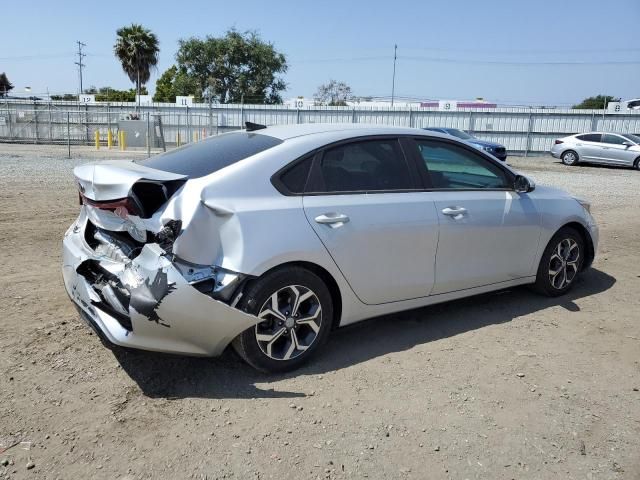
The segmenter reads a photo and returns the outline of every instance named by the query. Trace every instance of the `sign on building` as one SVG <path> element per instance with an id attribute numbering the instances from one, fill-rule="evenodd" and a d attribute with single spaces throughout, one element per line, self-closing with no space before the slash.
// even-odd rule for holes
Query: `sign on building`
<path id="1" fill-rule="evenodd" d="M 193 103 L 193 96 L 176 96 L 176 105 L 179 106 L 191 107 Z"/>
<path id="2" fill-rule="evenodd" d="M 457 101 L 447 100 L 440 100 L 438 106 L 440 111 L 456 111 L 457 109 Z"/>
<path id="3" fill-rule="evenodd" d="M 93 94 L 80 94 L 79 97 L 79 103 L 83 103 L 87 104 L 91 103 L 95 103 L 95 95 Z"/>

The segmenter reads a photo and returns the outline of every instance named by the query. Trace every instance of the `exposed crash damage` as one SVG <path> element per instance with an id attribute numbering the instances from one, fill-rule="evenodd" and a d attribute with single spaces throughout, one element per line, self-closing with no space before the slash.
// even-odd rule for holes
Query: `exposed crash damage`
<path id="1" fill-rule="evenodd" d="M 66 290 L 82 312 L 84 318 L 115 344 L 153 350 L 200 355 L 217 355 L 241 332 L 259 322 L 258 318 L 229 305 L 232 295 L 248 276 L 213 265 L 204 265 L 182 260 L 174 251 L 175 242 L 185 232 L 182 220 L 171 219 L 171 213 L 186 210 L 181 201 L 168 202 L 184 182 L 174 175 L 142 168 L 134 162 L 80 167 L 76 171 L 82 207 L 79 218 L 65 234 L 63 274 Z M 145 194 L 139 197 L 135 194 L 141 181 L 145 186 Z M 203 203 L 197 202 L 191 208 L 209 210 Z M 117 181 L 111 185 L 100 177 Z"/>

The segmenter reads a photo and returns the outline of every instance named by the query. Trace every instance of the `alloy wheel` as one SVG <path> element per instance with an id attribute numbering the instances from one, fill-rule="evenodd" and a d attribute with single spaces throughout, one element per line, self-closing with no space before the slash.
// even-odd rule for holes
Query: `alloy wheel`
<path id="1" fill-rule="evenodd" d="M 575 153 L 571 152 L 568 152 L 564 154 L 563 159 L 564 163 L 568 165 L 572 165 L 576 162 L 577 158 Z"/>
<path id="2" fill-rule="evenodd" d="M 562 290 L 572 283 L 578 272 L 578 263 L 580 259 L 580 248 L 577 242 L 571 238 L 564 238 L 559 242 L 550 258 L 549 269 L 549 278 L 551 286 L 558 290 Z"/>
<path id="3" fill-rule="evenodd" d="M 255 326 L 255 336 L 260 349 L 265 355 L 274 360 L 290 360 L 304 353 L 318 337 L 322 320 L 322 308 L 317 295 L 309 288 L 299 285 L 291 285 L 282 288 L 273 293 L 262 306 L 257 316 L 263 320 Z"/>

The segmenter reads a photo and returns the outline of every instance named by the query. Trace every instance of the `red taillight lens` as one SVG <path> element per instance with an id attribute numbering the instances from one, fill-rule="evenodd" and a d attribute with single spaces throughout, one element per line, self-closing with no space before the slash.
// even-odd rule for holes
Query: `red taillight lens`
<path id="1" fill-rule="evenodd" d="M 132 199 L 128 197 L 127 198 L 105 201 L 96 201 L 88 198 L 80 193 L 80 200 L 82 204 L 89 205 L 96 208 L 104 210 L 114 211 L 121 208 L 125 210 L 128 214 L 133 215 L 139 215 L 138 209 Z"/>
<path id="2" fill-rule="evenodd" d="M 555 145 L 562 144 L 563 142 L 562 140 L 556 139 L 555 141 Z"/>

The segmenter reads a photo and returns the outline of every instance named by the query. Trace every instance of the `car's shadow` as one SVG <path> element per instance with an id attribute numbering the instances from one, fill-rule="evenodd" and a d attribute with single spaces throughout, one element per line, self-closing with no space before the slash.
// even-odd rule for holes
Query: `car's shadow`
<path id="1" fill-rule="evenodd" d="M 453 336 L 490 325 L 508 322 L 515 318 L 557 305 L 564 307 L 569 312 L 580 311 L 575 300 L 606 291 L 614 285 L 615 278 L 602 271 L 592 268 L 580 277 L 573 289 L 564 296 L 556 298 L 543 297 L 524 287 L 481 295 L 377 318 L 342 328 L 334 332 L 320 354 L 308 365 L 294 372 L 282 375 L 268 375 L 257 372 L 240 360 L 230 347 L 220 358 L 193 358 L 139 351 L 112 346 L 111 348 L 116 358 L 126 372 L 140 387 L 145 394 L 151 397 L 178 398 L 194 397 L 203 398 L 247 398 L 294 397 L 305 396 L 305 392 L 288 392 L 254 385 L 301 375 L 319 374 L 351 366 L 379 356 L 410 349 L 414 346 Z"/>

